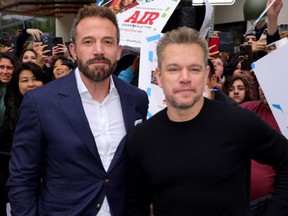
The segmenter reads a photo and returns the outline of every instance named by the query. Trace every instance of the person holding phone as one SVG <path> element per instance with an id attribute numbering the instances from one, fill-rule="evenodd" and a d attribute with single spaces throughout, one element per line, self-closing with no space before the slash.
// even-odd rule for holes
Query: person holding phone
<path id="1" fill-rule="evenodd" d="M 62 37 L 54 37 L 52 42 L 53 46 L 52 51 L 54 58 L 54 59 L 62 56 L 63 57 L 70 59 L 70 54 L 68 49 Z"/>

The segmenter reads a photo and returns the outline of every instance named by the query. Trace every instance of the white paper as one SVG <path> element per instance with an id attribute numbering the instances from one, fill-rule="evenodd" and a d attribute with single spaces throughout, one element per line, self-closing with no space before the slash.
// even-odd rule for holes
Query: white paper
<path id="1" fill-rule="evenodd" d="M 278 49 L 256 61 L 252 66 L 259 83 L 264 93 L 271 110 L 274 116 L 283 135 L 288 139 L 288 93 L 287 89 L 288 77 L 288 63 L 287 59 L 288 51 L 288 43 Z"/>

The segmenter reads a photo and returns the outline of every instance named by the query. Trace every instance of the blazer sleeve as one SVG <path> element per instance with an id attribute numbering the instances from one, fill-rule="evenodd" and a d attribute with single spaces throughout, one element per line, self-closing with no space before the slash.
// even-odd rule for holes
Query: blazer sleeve
<path id="1" fill-rule="evenodd" d="M 11 151 L 11 158 L 9 168 L 10 175 L 7 183 L 9 202 L 10 202 L 13 216 L 22 215 L 30 216 L 34 215 L 38 215 L 38 193 L 40 184 L 42 161 L 42 156 L 44 149 L 44 138 L 39 119 L 39 113 L 32 96 L 29 92 L 26 93 L 19 111 L 20 117 L 17 124 Z"/>

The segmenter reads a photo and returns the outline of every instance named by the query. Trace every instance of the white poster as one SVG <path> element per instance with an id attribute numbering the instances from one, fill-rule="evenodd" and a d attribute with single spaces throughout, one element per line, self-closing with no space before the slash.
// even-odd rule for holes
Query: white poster
<path id="1" fill-rule="evenodd" d="M 270 107 L 283 135 L 288 139 L 288 96 L 287 92 L 288 72 L 288 62 L 286 58 L 288 54 L 288 43 L 278 49 L 256 61 L 252 66 L 260 85 L 263 90 Z"/>
<path id="2" fill-rule="evenodd" d="M 165 4 L 163 0 L 154 0 L 154 1 L 143 4 L 138 5 L 128 10 L 118 14 L 117 15 L 118 24 L 120 29 L 120 44 L 135 47 L 141 47 L 141 38 L 143 33 L 147 30 L 152 30 L 156 32 L 161 32 L 165 25 L 177 6 L 181 0 L 165 0 Z"/>
<path id="3" fill-rule="evenodd" d="M 161 33 L 157 33 L 153 31 L 147 31 L 143 37 L 141 46 L 140 61 L 140 65 L 139 78 L 138 87 L 146 91 L 149 99 L 150 104 L 149 102 L 148 119 L 159 111 L 166 107 L 165 97 L 163 93 L 161 88 L 158 86 L 157 81 L 155 75 L 155 70 L 158 64 L 157 65 L 156 47 L 158 42 L 162 35 Z"/>

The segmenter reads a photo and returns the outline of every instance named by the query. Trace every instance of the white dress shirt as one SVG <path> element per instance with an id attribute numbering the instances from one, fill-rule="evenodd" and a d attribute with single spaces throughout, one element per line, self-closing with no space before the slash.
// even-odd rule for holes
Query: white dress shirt
<path id="1" fill-rule="evenodd" d="M 110 77 L 110 89 L 108 94 L 102 102 L 100 103 L 92 98 L 81 78 L 78 68 L 75 71 L 76 80 L 79 93 L 81 98 L 85 113 L 89 123 L 92 133 L 94 137 L 97 148 L 104 168 L 107 171 L 112 160 L 119 143 L 126 134 L 120 99 L 118 92 L 114 84 L 112 77 Z M 106 197 L 105 197 L 104 201 L 99 212 L 98 212 L 97 216 L 110 216 L 110 209 Z"/>

